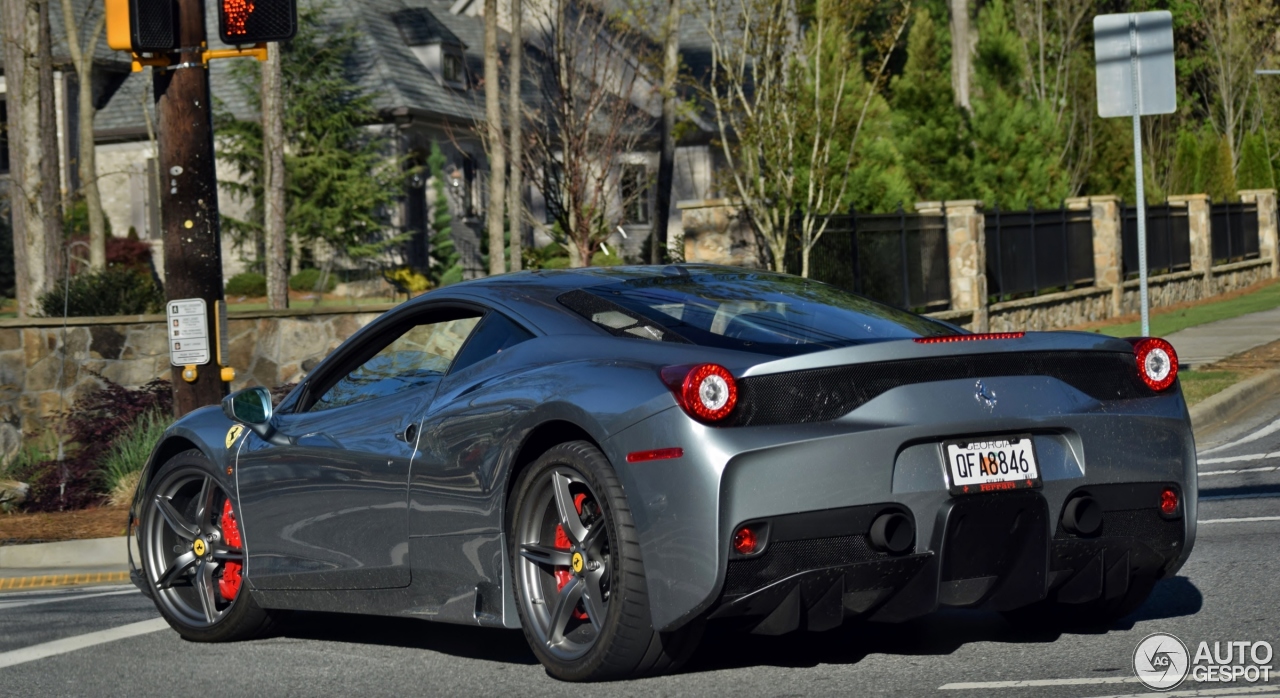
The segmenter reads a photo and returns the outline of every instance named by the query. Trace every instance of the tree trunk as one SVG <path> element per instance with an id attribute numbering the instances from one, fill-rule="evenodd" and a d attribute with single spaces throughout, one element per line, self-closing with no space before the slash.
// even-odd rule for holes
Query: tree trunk
<path id="1" fill-rule="evenodd" d="M 523 101 L 521 96 L 523 39 L 522 22 L 522 0 L 511 0 L 511 39 L 509 75 L 509 143 L 511 162 L 508 192 L 507 214 L 509 221 L 510 271 L 519 271 L 522 267 L 522 234 L 524 219 L 522 168 L 523 151 L 522 114 Z"/>
<path id="2" fill-rule="evenodd" d="M 78 94 L 78 149 L 77 156 L 81 193 L 85 200 L 90 231 L 89 240 L 89 259 L 91 269 L 102 269 L 106 267 L 105 244 L 105 224 L 96 172 L 96 150 L 93 132 L 95 109 L 93 98 L 93 57 L 105 23 L 105 14 L 100 15 L 81 45 L 80 30 L 70 0 L 60 0 L 62 11 L 64 38 L 77 74 Z"/>
<path id="3" fill-rule="evenodd" d="M 44 246 L 40 167 L 40 140 L 37 136 L 39 120 L 38 58 L 39 6 L 34 0 L 4 0 L 2 25 L 5 55 L 6 94 L 11 176 L 9 185 L 10 192 L 15 273 L 15 287 L 19 318 L 39 312 L 36 300 L 45 287 L 42 261 Z"/>
<path id="4" fill-rule="evenodd" d="M 498 15 L 497 0 L 484 0 L 484 82 L 486 110 L 486 128 L 489 156 L 489 197 L 486 219 L 489 241 L 489 275 L 501 274 L 505 271 L 504 248 L 504 217 L 506 160 L 502 124 L 498 45 Z"/>
<path id="5" fill-rule="evenodd" d="M 45 279 L 52 285 L 67 272 L 64 267 L 64 234 L 62 226 L 62 210 L 61 165 L 59 149 L 58 128 L 51 44 L 51 29 L 49 19 L 49 0 L 41 0 L 39 14 L 38 90 L 39 94 L 39 138 L 41 142 L 42 157 L 40 162 L 42 183 L 41 192 L 45 246 L 43 261 Z"/>
<path id="6" fill-rule="evenodd" d="M 662 75 L 662 87 L 661 148 L 657 181 L 654 225 L 650 246 L 650 264 L 660 264 L 668 255 L 668 227 L 672 202 L 675 148 L 674 130 L 678 103 L 676 88 L 679 66 L 679 31 L 682 9 L 682 0 L 670 0 L 664 33 L 664 51 Z"/>
<path id="7" fill-rule="evenodd" d="M 970 93 L 971 65 L 969 0 L 947 0 L 950 11 L 951 61 L 952 87 L 957 105 L 967 111 L 971 109 Z"/>
<path id="8" fill-rule="evenodd" d="M 266 243 L 265 260 L 268 301 L 269 309 L 283 309 L 288 307 L 288 258 L 286 242 L 286 211 L 281 53 L 279 43 L 268 43 L 268 60 L 263 64 L 262 83 L 262 125 L 264 152 L 264 228 Z"/>

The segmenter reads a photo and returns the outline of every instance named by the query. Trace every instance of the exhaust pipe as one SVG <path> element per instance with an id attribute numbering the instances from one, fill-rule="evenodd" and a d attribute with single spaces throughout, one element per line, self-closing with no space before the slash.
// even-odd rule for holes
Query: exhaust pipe
<path id="1" fill-rule="evenodd" d="M 899 512 L 881 513 L 872 523 L 869 534 L 870 544 L 877 550 L 895 555 L 899 555 L 909 551 L 913 544 L 915 535 L 913 523 L 910 518 Z"/>
<path id="2" fill-rule="evenodd" d="M 1087 495 L 1079 495 L 1069 500 L 1064 508 L 1062 519 L 1063 526 L 1068 532 L 1081 536 L 1092 536 L 1097 534 L 1101 531 L 1103 519 L 1101 506 L 1095 499 Z"/>

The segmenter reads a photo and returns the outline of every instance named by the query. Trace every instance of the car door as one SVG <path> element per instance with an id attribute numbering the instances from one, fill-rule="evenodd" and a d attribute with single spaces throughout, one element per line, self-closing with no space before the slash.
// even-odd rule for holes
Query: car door
<path id="1" fill-rule="evenodd" d="M 268 442 L 250 434 L 238 458 L 238 487 L 246 537 L 248 572 L 255 587 L 265 589 L 363 589 L 403 587 L 409 583 L 407 498 L 409 473 L 416 450 L 421 417 L 458 352 L 479 321 L 482 313 L 465 307 L 443 307 L 391 318 L 363 334 L 306 382 L 291 412 L 279 415 L 274 422 L 279 435 Z"/>

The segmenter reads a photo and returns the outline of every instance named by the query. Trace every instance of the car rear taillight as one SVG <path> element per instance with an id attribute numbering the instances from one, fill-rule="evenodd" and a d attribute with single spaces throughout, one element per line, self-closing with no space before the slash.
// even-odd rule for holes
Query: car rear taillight
<path id="1" fill-rule="evenodd" d="M 737 402 L 738 392 L 736 382 L 731 373 L 724 367 L 710 363 L 693 366 L 677 366 L 664 368 L 661 373 L 663 381 L 671 390 L 682 409 L 692 417 L 704 422 L 711 423 L 721 421 L 731 414 Z"/>
<path id="2" fill-rule="evenodd" d="M 1128 340 L 1133 344 L 1139 376 L 1146 385 L 1156 392 L 1168 389 L 1175 381 L 1178 369 L 1177 355 L 1172 345 L 1164 339 L 1147 337 Z"/>

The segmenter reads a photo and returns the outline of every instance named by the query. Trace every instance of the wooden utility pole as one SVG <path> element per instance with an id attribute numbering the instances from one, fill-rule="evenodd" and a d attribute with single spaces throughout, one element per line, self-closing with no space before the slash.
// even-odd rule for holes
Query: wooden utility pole
<path id="1" fill-rule="evenodd" d="M 674 134 L 678 96 L 675 91 L 679 68 L 679 32 L 682 13 L 681 0 L 670 0 L 664 31 L 664 40 L 662 78 L 662 102 L 661 147 L 657 183 L 655 215 L 650 243 L 650 264 L 661 264 L 668 256 L 668 232 L 674 176 L 675 141 Z"/>
<path id="2" fill-rule="evenodd" d="M 158 127 L 159 163 L 163 180 L 161 195 L 161 225 L 163 229 L 167 299 L 204 298 L 207 310 L 207 336 L 212 347 L 215 334 L 215 301 L 223 300 L 221 248 L 208 69 L 200 58 L 207 42 L 202 0 L 176 0 L 179 51 L 172 67 L 153 69 Z M 197 379 L 189 383 L 178 375 L 181 367 L 174 367 L 175 412 L 180 416 L 202 406 L 217 404 L 227 391 L 214 362 L 197 367 Z"/>

